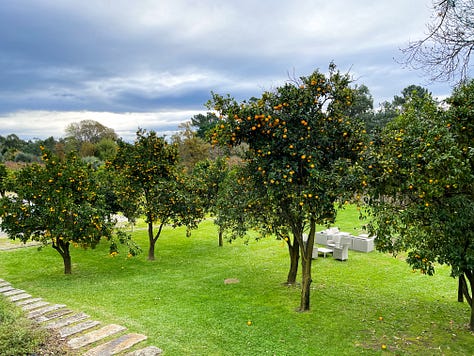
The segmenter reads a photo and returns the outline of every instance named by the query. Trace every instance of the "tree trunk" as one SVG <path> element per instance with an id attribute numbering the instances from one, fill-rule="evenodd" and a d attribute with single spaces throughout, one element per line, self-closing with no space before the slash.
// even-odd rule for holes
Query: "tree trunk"
<path id="1" fill-rule="evenodd" d="M 151 261 L 155 260 L 155 246 L 156 240 L 154 237 L 153 228 L 153 224 L 154 223 L 150 222 L 148 224 L 148 229 L 149 245 L 148 256 L 148 260 Z"/>
<path id="2" fill-rule="evenodd" d="M 289 251 L 290 259 L 290 269 L 288 273 L 287 280 L 286 284 L 290 285 L 294 285 L 296 283 L 296 279 L 298 270 L 299 260 L 299 244 L 296 238 L 294 238 L 293 246 L 290 241 L 290 240 L 287 242 Z"/>
<path id="3" fill-rule="evenodd" d="M 469 324 L 470 330 L 474 332 L 474 303 L 471 303 L 471 309 L 470 322 Z"/>
<path id="4" fill-rule="evenodd" d="M 58 240 L 53 241 L 52 246 L 61 256 L 63 260 L 64 268 L 64 274 L 72 274 L 72 265 L 70 253 L 69 248 L 69 242 L 66 242 L 61 239 L 56 239 Z"/>
<path id="5" fill-rule="evenodd" d="M 464 301 L 463 294 L 464 296 L 463 288 L 464 284 L 463 286 L 464 280 L 463 282 L 464 275 L 462 275 L 458 277 L 458 302 L 462 302 L 461 303 Z"/>
<path id="6" fill-rule="evenodd" d="M 219 227 L 218 238 L 218 246 L 221 247 L 223 246 L 223 228 L 221 227 Z"/>
<path id="7" fill-rule="evenodd" d="M 459 276 L 458 285 L 458 301 L 463 302 L 465 297 L 467 302 L 470 307 L 470 319 L 469 326 L 471 331 L 474 331 L 474 270 L 464 270 L 464 273 Z"/>
<path id="8" fill-rule="evenodd" d="M 153 225 L 152 221 L 148 223 L 148 231 L 149 243 L 148 260 L 151 261 L 155 260 L 155 245 L 158 239 L 165 224 L 166 219 L 165 221 L 164 219 L 160 224 L 157 234 L 154 237 Z M 147 221 L 151 221 L 150 217 Z"/>
<path id="9" fill-rule="evenodd" d="M 464 272 L 466 276 L 468 281 L 469 281 L 471 293 L 470 294 L 470 298 L 466 298 L 470 304 L 471 311 L 470 316 L 470 321 L 469 326 L 471 331 L 474 331 L 474 270 L 468 270 Z M 466 284 L 466 290 L 468 290 L 468 286 Z"/>
<path id="10" fill-rule="evenodd" d="M 308 311 L 310 308 L 310 287 L 312 282 L 311 271 L 311 259 L 307 260 L 304 256 L 302 259 L 302 282 L 301 299 L 299 311 Z"/>
<path id="11" fill-rule="evenodd" d="M 71 257 L 68 250 L 68 252 L 67 255 L 63 256 L 64 268 L 64 274 L 72 274 L 72 268 Z"/>
<path id="12" fill-rule="evenodd" d="M 312 281 L 311 271 L 312 261 L 312 255 L 315 236 L 316 222 L 311 218 L 310 225 L 310 230 L 307 241 L 301 246 L 302 264 L 302 286 L 300 307 L 299 310 L 302 311 L 306 311 L 310 310 L 310 289 Z M 301 240 L 303 239 L 301 233 Z"/>

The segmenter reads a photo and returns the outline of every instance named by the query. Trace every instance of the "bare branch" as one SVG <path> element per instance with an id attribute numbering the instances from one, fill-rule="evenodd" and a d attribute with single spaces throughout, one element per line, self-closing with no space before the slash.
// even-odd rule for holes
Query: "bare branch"
<path id="1" fill-rule="evenodd" d="M 429 76 L 432 81 L 455 81 L 458 83 L 465 81 L 469 74 L 471 55 L 474 49 L 474 0 L 437 0 L 433 2 L 433 10 L 434 14 L 432 23 L 427 24 L 427 28 L 428 32 L 425 38 L 410 43 L 407 48 L 401 49 L 406 58 L 403 63 L 415 69 L 421 69 Z"/>

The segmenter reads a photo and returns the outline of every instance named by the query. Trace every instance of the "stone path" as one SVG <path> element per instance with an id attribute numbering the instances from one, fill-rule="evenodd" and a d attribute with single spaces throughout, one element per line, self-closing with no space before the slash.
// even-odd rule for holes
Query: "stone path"
<path id="1" fill-rule="evenodd" d="M 139 345 L 148 338 L 144 335 L 135 333 L 127 333 L 124 326 L 114 324 L 102 325 L 100 321 L 91 320 L 89 316 L 83 313 L 77 313 L 68 309 L 64 304 L 51 304 L 45 301 L 41 298 L 35 298 L 24 291 L 13 287 L 10 283 L 0 278 L 0 292 L 4 297 L 24 310 L 28 318 L 38 323 L 44 328 L 56 330 L 72 350 L 79 355 L 96 356 L 121 355 L 132 356 L 154 356 L 161 355 L 162 350 L 154 346 L 142 347 Z"/>

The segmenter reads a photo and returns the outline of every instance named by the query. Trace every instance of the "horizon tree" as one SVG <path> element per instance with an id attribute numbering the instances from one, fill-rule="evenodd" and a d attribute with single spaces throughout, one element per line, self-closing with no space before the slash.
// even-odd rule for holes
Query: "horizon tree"
<path id="1" fill-rule="evenodd" d="M 69 124 L 65 129 L 66 134 L 66 138 L 73 139 L 80 143 L 89 142 L 95 144 L 99 143 L 103 139 L 110 139 L 114 141 L 118 139 L 117 135 L 113 129 L 105 126 L 98 121 L 90 120 L 81 120 L 81 121 Z"/>
<path id="2" fill-rule="evenodd" d="M 196 135 L 203 140 L 207 140 L 209 133 L 215 125 L 220 119 L 214 114 L 216 113 L 208 112 L 205 115 L 201 113 L 193 116 L 191 119 L 191 126 L 196 127 Z"/>
<path id="3" fill-rule="evenodd" d="M 183 170 L 187 173 L 191 172 L 196 164 L 201 161 L 208 159 L 210 155 L 211 146 L 199 136 L 198 136 L 196 132 L 191 129 L 192 127 L 190 122 L 186 122 L 179 125 L 179 131 L 171 137 L 171 142 L 177 145 L 178 149 L 179 165 L 185 169 Z"/>
<path id="4" fill-rule="evenodd" d="M 114 130 L 105 126 L 99 122 L 94 120 L 82 120 L 80 121 L 69 124 L 65 129 L 66 137 L 62 140 L 65 146 L 66 152 L 73 151 L 78 151 L 81 157 L 94 156 L 99 156 L 104 152 L 99 150 L 99 148 L 104 149 L 103 141 L 108 141 L 117 142 L 118 137 Z M 107 158 L 111 158 L 108 155 Z"/>

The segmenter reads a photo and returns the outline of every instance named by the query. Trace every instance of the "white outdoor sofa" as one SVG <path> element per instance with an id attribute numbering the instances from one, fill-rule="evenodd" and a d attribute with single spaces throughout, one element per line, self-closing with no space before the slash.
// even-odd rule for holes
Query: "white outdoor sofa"
<path id="1" fill-rule="evenodd" d="M 331 228 L 326 230 L 322 231 L 316 233 L 315 242 L 320 245 L 328 246 L 332 246 L 338 244 L 343 237 L 348 239 L 348 249 L 367 253 L 374 250 L 374 238 L 370 237 L 366 234 L 362 234 L 357 236 L 354 236 L 349 233 L 345 232 L 341 232 L 338 228 Z"/>

